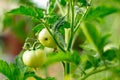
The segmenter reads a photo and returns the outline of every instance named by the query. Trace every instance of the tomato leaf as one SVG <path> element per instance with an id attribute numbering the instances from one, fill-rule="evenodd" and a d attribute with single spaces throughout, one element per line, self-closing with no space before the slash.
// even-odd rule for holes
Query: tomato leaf
<path id="1" fill-rule="evenodd" d="M 109 49 L 103 53 L 103 57 L 108 60 L 111 61 L 115 58 L 116 58 L 116 51 L 113 47 L 113 49 Z"/>
<path id="2" fill-rule="evenodd" d="M 70 61 L 71 56 L 69 55 L 71 54 L 66 53 L 66 54 L 62 52 L 61 53 L 57 53 L 56 55 L 56 53 L 52 53 L 48 55 L 47 56 L 47 60 L 45 64 L 45 66 L 46 66 L 53 63 L 63 61 Z"/>
<path id="3" fill-rule="evenodd" d="M 120 44 L 119 47 L 116 53 L 116 55 L 119 61 L 120 61 Z"/>
<path id="4" fill-rule="evenodd" d="M 66 0 L 59 0 L 60 4 L 64 6 L 66 5 Z"/>
<path id="5" fill-rule="evenodd" d="M 83 65 L 83 68 L 86 70 L 92 67 L 92 66 L 91 62 L 87 60 Z"/>
<path id="6" fill-rule="evenodd" d="M 19 67 L 15 64 L 10 64 L 9 66 L 11 71 L 10 75 L 11 73 L 11 78 L 13 78 L 9 80 L 21 80 L 23 78 L 22 71 L 21 73 L 20 68 L 17 68 Z"/>
<path id="7" fill-rule="evenodd" d="M 89 42 L 93 45 L 96 50 L 97 51 L 98 51 L 100 40 L 101 42 L 101 34 L 98 28 L 98 27 L 95 26 L 89 23 L 84 24 L 86 25 L 81 26 L 83 32 Z"/>
<path id="8" fill-rule="evenodd" d="M 102 18 L 107 16 L 111 14 L 119 11 L 120 10 L 116 8 L 112 6 L 113 7 L 103 6 L 99 6 L 95 8 L 91 8 L 86 16 L 86 18 L 84 18 L 88 21 L 94 20 L 98 18 Z"/>
<path id="9" fill-rule="evenodd" d="M 29 67 L 25 66 L 22 59 L 23 52 L 22 50 L 20 54 L 16 56 L 15 61 L 16 66 L 21 70 L 22 74 L 24 74 L 28 68 Z"/>
<path id="10" fill-rule="evenodd" d="M 63 36 L 65 34 L 65 30 L 63 29 L 68 28 L 70 28 L 70 23 L 66 21 L 61 25 L 60 25 L 58 30 Z"/>
<path id="11" fill-rule="evenodd" d="M 6 77 L 10 79 L 11 75 L 11 71 L 9 67 L 9 65 L 6 61 L 0 60 L 0 73 L 1 73 L 6 76 Z"/>
<path id="12" fill-rule="evenodd" d="M 71 56 L 71 61 L 75 63 L 77 66 L 80 62 L 80 54 L 77 52 L 75 50 Z"/>
<path id="13" fill-rule="evenodd" d="M 56 21 L 56 22 L 52 28 L 54 31 L 58 30 L 58 29 L 65 21 L 65 16 L 60 18 Z"/>
<path id="14" fill-rule="evenodd" d="M 64 36 L 59 32 L 57 30 L 54 34 L 55 37 L 58 42 L 62 47 L 66 47 L 66 42 L 65 44 Z"/>
<path id="15" fill-rule="evenodd" d="M 108 38 L 112 35 L 110 34 L 105 34 L 107 35 L 103 35 L 101 38 L 101 40 L 99 44 L 99 49 L 103 49 L 105 45 L 107 45 L 109 41 Z"/>
<path id="16" fill-rule="evenodd" d="M 52 53 L 47 55 L 47 60 L 44 66 L 50 65 L 51 64 L 57 62 L 65 61 L 75 63 L 77 66 L 80 62 L 80 57 L 78 56 L 81 56 L 77 53 L 75 53 L 71 54 L 66 52 L 67 53 L 60 52 L 58 53 Z"/>
<path id="17" fill-rule="evenodd" d="M 38 34 L 44 27 L 44 25 L 40 24 L 39 24 L 32 29 L 34 33 L 36 33 L 37 36 Z"/>
<path id="18" fill-rule="evenodd" d="M 52 14 L 50 16 L 49 14 L 46 18 L 47 22 L 52 25 L 55 24 L 55 23 L 58 19 L 59 18 L 58 15 Z"/>
<path id="19" fill-rule="evenodd" d="M 22 76 L 19 68 L 14 64 L 8 64 L 6 61 L 0 60 L 0 73 L 1 73 L 6 76 L 9 80 L 21 80 L 22 78 Z"/>
<path id="20" fill-rule="evenodd" d="M 107 39 L 111 36 L 109 35 L 111 34 L 101 35 L 101 33 L 98 27 L 93 25 L 92 23 L 84 23 L 86 24 L 81 27 L 83 31 L 83 32 L 87 39 L 94 47 L 97 51 L 100 50 L 102 50 L 107 43 L 108 45 L 109 40 Z"/>
<path id="21" fill-rule="evenodd" d="M 91 55 L 87 55 L 88 59 L 94 68 L 97 68 L 99 65 L 99 61 L 100 59 L 95 57 Z"/>
<path id="22" fill-rule="evenodd" d="M 16 14 L 17 14 L 29 16 L 39 19 L 44 17 L 44 15 L 43 10 L 36 7 L 32 7 L 20 6 L 19 8 L 11 10 L 11 11 L 7 13 Z"/>

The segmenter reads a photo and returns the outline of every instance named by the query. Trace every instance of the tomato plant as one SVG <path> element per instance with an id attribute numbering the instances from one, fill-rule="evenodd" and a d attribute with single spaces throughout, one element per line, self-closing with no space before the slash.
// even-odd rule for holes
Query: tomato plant
<path id="1" fill-rule="evenodd" d="M 109 15 L 114 13 L 119 14 L 120 8 L 113 6 L 99 5 L 95 6 L 95 0 L 49 0 L 48 3 L 47 9 L 37 8 L 39 7 L 33 6 L 21 6 L 6 13 L 9 15 L 22 15 L 32 17 L 32 19 L 36 21 L 38 23 L 32 30 L 34 33 L 34 37 L 30 37 L 26 39 L 23 49 L 20 54 L 16 57 L 15 63 L 9 64 L 4 61 L 0 60 L 0 72 L 6 76 L 9 80 L 25 80 L 29 77 L 33 77 L 37 80 L 60 80 L 54 76 L 49 76 L 47 73 L 47 68 L 54 63 L 58 62 L 62 64 L 64 72 L 64 80 L 90 80 L 94 78 L 97 74 L 96 80 L 104 80 L 107 78 L 104 76 L 100 77 L 102 73 L 104 75 L 108 73 L 107 79 L 111 79 L 110 80 L 114 79 L 118 80 L 120 79 L 119 74 L 120 76 L 120 44 L 115 45 L 111 42 L 110 41 L 110 35 L 112 35 L 113 34 L 105 33 L 102 31 L 101 24 L 105 17 Z M 44 77 L 37 75 L 36 71 L 40 69 L 45 69 L 46 73 Z M 53 48 L 53 51 L 47 54 L 43 51 L 46 47 Z M 120 2 L 116 0 L 112 2 Z M 31 69 L 35 67 L 35 70 Z M 102 30 L 106 30 L 105 28 Z M 16 75 L 13 77 L 11 76 Z M 112 44 L 112 46 L 109 45 Z"/>

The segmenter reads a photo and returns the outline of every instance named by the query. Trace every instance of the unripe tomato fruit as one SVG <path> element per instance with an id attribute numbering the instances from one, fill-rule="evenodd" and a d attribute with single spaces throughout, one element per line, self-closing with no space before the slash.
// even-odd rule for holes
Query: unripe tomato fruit
<path id="1" fill-rule="evenodd" d="M 39 34 L 38 38 L 40 42 L 43 46 L 51 48 L 55 48 L 56 46 L 56 44 L 54 40 L 47 30 L 46 28 L 45 28 L 41 30 Z"/>
<path id="2" fill-rule="evenodd" d="M 44 51 L 40 49 L 36 49 L 38 50 L 34 50 L 28 51 L 30 50 L 25 51 L 22 58 L 24 63 L 24 64 L 30 67 L 36 68 L 41 66 L 45 63 L 46 59 L 46 55 Z"/>

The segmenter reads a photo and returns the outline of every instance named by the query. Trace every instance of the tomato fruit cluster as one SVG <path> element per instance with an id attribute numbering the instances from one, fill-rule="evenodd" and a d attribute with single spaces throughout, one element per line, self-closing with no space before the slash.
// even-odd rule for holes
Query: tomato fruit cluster
<path id="1" fill-rule="evenodd" d="M 31 51 L 28 50 L 24 52 L 23 56 L 23 60 L 24 64 L 30 67 L 36 68 L 41 66 L 45 63 L 46 59 L 46 55 L 44 51 L 42 49 L 39 49 L 35 50 L 29 50 Z"/>

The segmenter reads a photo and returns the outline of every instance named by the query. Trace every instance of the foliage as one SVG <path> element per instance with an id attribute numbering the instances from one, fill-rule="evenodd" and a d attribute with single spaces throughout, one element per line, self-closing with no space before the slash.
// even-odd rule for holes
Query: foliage
<path id="1" fill-rule="evenodd" d="M 45 49 L 46 46 L 41 45 L 37 38 L 40 31 L 44 28 L 46 28 L 50 35 L 51 35 L 57 46 L 53 50 L 53 51 L 47 54 L 47 58 L 45 63 L 44 64 L 41 68 L 45 68 L 52 64 L 56 62 L 61 62 L 63 65 L 65 77 L 65 80 L 67 76 L 68 78 L 71 77 L 75 78 L 75 80 L 84 80 L 88 78 L 92 75 L 94 76 L 97 73 L 101 73 L 105 71 L 109 71 L 114 74 L 118 74 L 118 76 L 116 75 L 118 78 L 119 76 L 119 72 L 120 60 L 119 56 L 120 54 L 120 49 L 117 44 L 116 47 L 112 48 L 114 47 L 105 48 L 110 44 L 114 45 L 110 42 L 109 41 L 109 37 L 113 34 L 106 33 L 108 34 L 103 34 L 100 27 L 99 28 L 100 24 L 99 20 L 102 20 L 109 15 L 113 14 L 114 13 L 119 13 L 119 8 L 113 6 L 99 5 L 98 4 L 95 8 L 94 5 L 95 3 L 91 2 L 95 0 L 49 0 L 48 4 L 48 8 L 45 10 L 41 9 L 37 7 L 29 6 L 21 6 L 8 12 L 7 14 L 12 15 L 21 15 L 28 16 L 37 21 L 38 23 L 32 30 L 34 33 L 36 37 L 35 38 L 31 37 L 29 41 L 26 39 L 23 50 L 20 54 L 16 59 L 15 63 L 9 64 L 6 62 L 1 60 L 0 63 L 0 72 L 6 76 L 9 80 L 24 80 L 31 76 L 35 78 L 37 80 L 56 80 L 56 78 L 47 76 L 47 74 L 45 79 L 35 74 L 37 73 L 31 69 L 33 68 L 24 65 L 22 58 L 23 52 L 27 49 L 31 50 L 32 49 L 36 49 L 40 48 Z M 74 46 L 74 44 L 77 44 L 77 50 Z M 70 76 L 68 76 L 69 75 L 75 75 L 78 77 Z M 28 46 L 25 45 L 28 44 Z M 101 77 L 104 78 L 104 76 Z M 78 40 L 80 41 L 75 41 Z"/>

